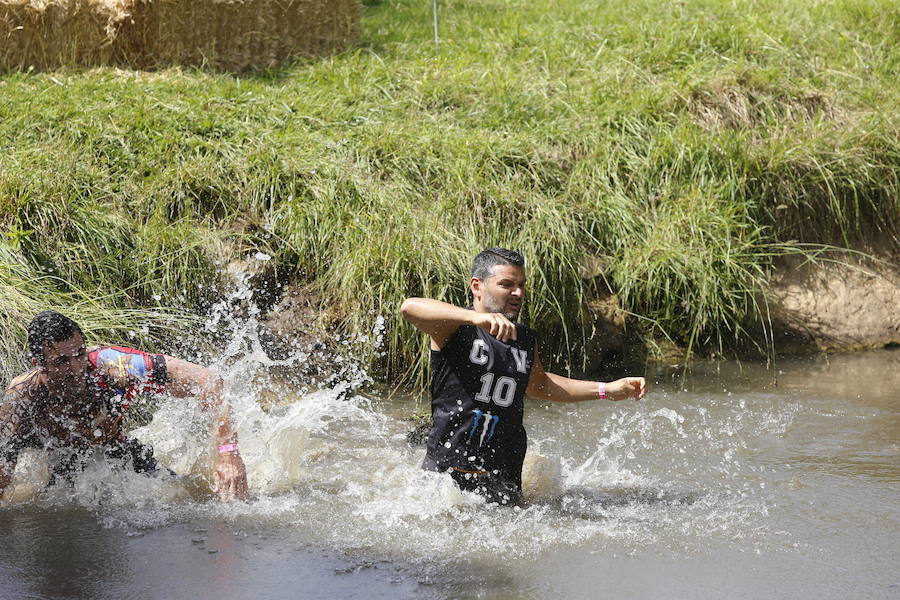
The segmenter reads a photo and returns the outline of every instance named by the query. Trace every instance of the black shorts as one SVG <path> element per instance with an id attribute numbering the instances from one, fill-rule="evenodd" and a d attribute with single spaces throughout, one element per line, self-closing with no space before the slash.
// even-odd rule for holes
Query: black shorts
<path id="1" fill-rule="evenodd" d="M 140 473 L 153 475 L 159 471 L 161 466 L 153 455 L 153 447 L 148 444 L 144 444 L 132 439 L 126 439 L 125 441 L 115 445 L 106 448 L 105 453 L 108 458 L 128 460 L 130 458 L 131 466 L 135 473 Z M 165 467 L 161 467 L 165 470 L 168 471 Z"/>
<path id="2" fill-rule="evenodd" d="M 517 484 L 502 477 L 491 473 L 468 472 L 455 469 L 450 471 L 452 477 L 462 491 L 474 492 L 484 497 L 487 502 L 508 506 L 524 506 L 525 504 L 521 488 Z"/>

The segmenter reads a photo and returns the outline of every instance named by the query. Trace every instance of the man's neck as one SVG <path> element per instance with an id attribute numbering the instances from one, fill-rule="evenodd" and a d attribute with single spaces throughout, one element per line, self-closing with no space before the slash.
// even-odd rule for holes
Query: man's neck
<path id="1" fill-rule="evenodd" d="M 45 379 L 47 392 L 47 408 L 57 411 L 65 409 L 68 412 L 88 406 L 92 400 L 89 396 L 89 392 L 86 386 L 75 388 L 68 386 L 61 386 Z"/>

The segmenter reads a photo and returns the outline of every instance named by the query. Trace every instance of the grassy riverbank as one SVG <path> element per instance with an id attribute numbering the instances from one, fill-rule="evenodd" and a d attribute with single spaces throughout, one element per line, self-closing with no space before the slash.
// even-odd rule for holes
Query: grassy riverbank
<path id="1" fill-rule="evenodd" d="M 177 69 L 148 73 L 107 69 L 0 75 L 0 224 L 4 230 L 0 296 L 4 341 L 32 307 L 49 302 L 92 320 L 105 310 L 83 298 L 103 296 L 106 308 L 203 307 L 223 263 L 248 252 L 267 251 L 288 279 L 316 285 L 350 331 L 370 331 L 378 314 L 388 319 L 385 357 L 370 356 L 380 374 L 395 378 L 416 371 L 421 339 L 398 320 L 396 308 L 404 296 L 423 294 L 460 302 L 469 258 L 482 247 L 502 243 L 528 254 L 532 297 L 527 320 L 540 324 L 556 362 L 575 358 L 590 332 L 584 301 L 608 283 L 642 332 L 669 336 L 683 346 L 726 348 L 743 339 L 742 329 L 765 319 L 757 299 L 776 255 L 812 251 L 804 242 L 849 245 L 879 237 L 896 249 L 900 198 L 900 10 L 893 1 L 819 2 L 587 2 L 575 0 L 441 2 L 441 46 L 433 45 L 429 2 L 370 0 L 364 11 L 363 40 L 357 50 L 261 73 L 236 75 Z M 97 332 L 122 337 L 122 327 Z"/>

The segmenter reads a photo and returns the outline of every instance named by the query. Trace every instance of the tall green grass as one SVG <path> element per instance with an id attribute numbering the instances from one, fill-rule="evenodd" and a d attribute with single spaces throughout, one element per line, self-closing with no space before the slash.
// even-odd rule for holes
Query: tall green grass
<path id="1" fill-rule="evenodd" d="M 24 265 L 44 277 L 27 297 L 39 300 L 38 290 L 93 295 L 116 294 L 115 307 L 205 306 L 223 263 L 248 251 L 273 254 L 280 272 L 317 287 L 348 333 L 369 333 L 380 314 L 388 322 L 384 348 L 368 347 L 368 361 L 383 378 L 415 378 L 426 370 L 426 344 L 398 315 L 399 302 L 409 295 L 426 295 L 464 304 L 469 260 L 482 248 L 500 244 L 522 250 L 529 257 L 529 303 L 525 318 L 543 331 L 545 360 L 557 367 L 583 367 L 591 329 L 585 300 L 608 287 L 618 294 L 634 328 L 646 336 L 668 336 L 686 349 L 723 351 L 744 343 L 767 314 L 761 292 L 779 254 L 812 251 L 809 242 L 860 247 L 876 238 L 889 251 L 897 251 L 900 210 L 900 91 L 900 10 L 894 2 L 874 0 L 832 2 L 660 1 L 486 0 L 441 2 L 441 45 L 433 45 L 429 1 L 366 1 L 363 41 L 355 51 L 258 73 L 231 74 L 175 69 L 152 73 L 106 69 L 0 76 L 0 222 Z M 588 265 L 603 265 L 602 273 L 583 278 Z"/>

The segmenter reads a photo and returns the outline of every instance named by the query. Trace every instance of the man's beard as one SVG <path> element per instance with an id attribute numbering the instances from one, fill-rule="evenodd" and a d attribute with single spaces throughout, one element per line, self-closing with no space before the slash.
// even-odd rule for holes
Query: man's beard
<path id="1" fill-rule="evenodd" d="M 510 313 L 503 310 L 505 307 L 493 296 L 487 293 L 484 293 L 482 299 L 482 305 L 490 312 L 503 314 L 508 319 L 514 323 L 517 319 L 517 314 Z"/>

